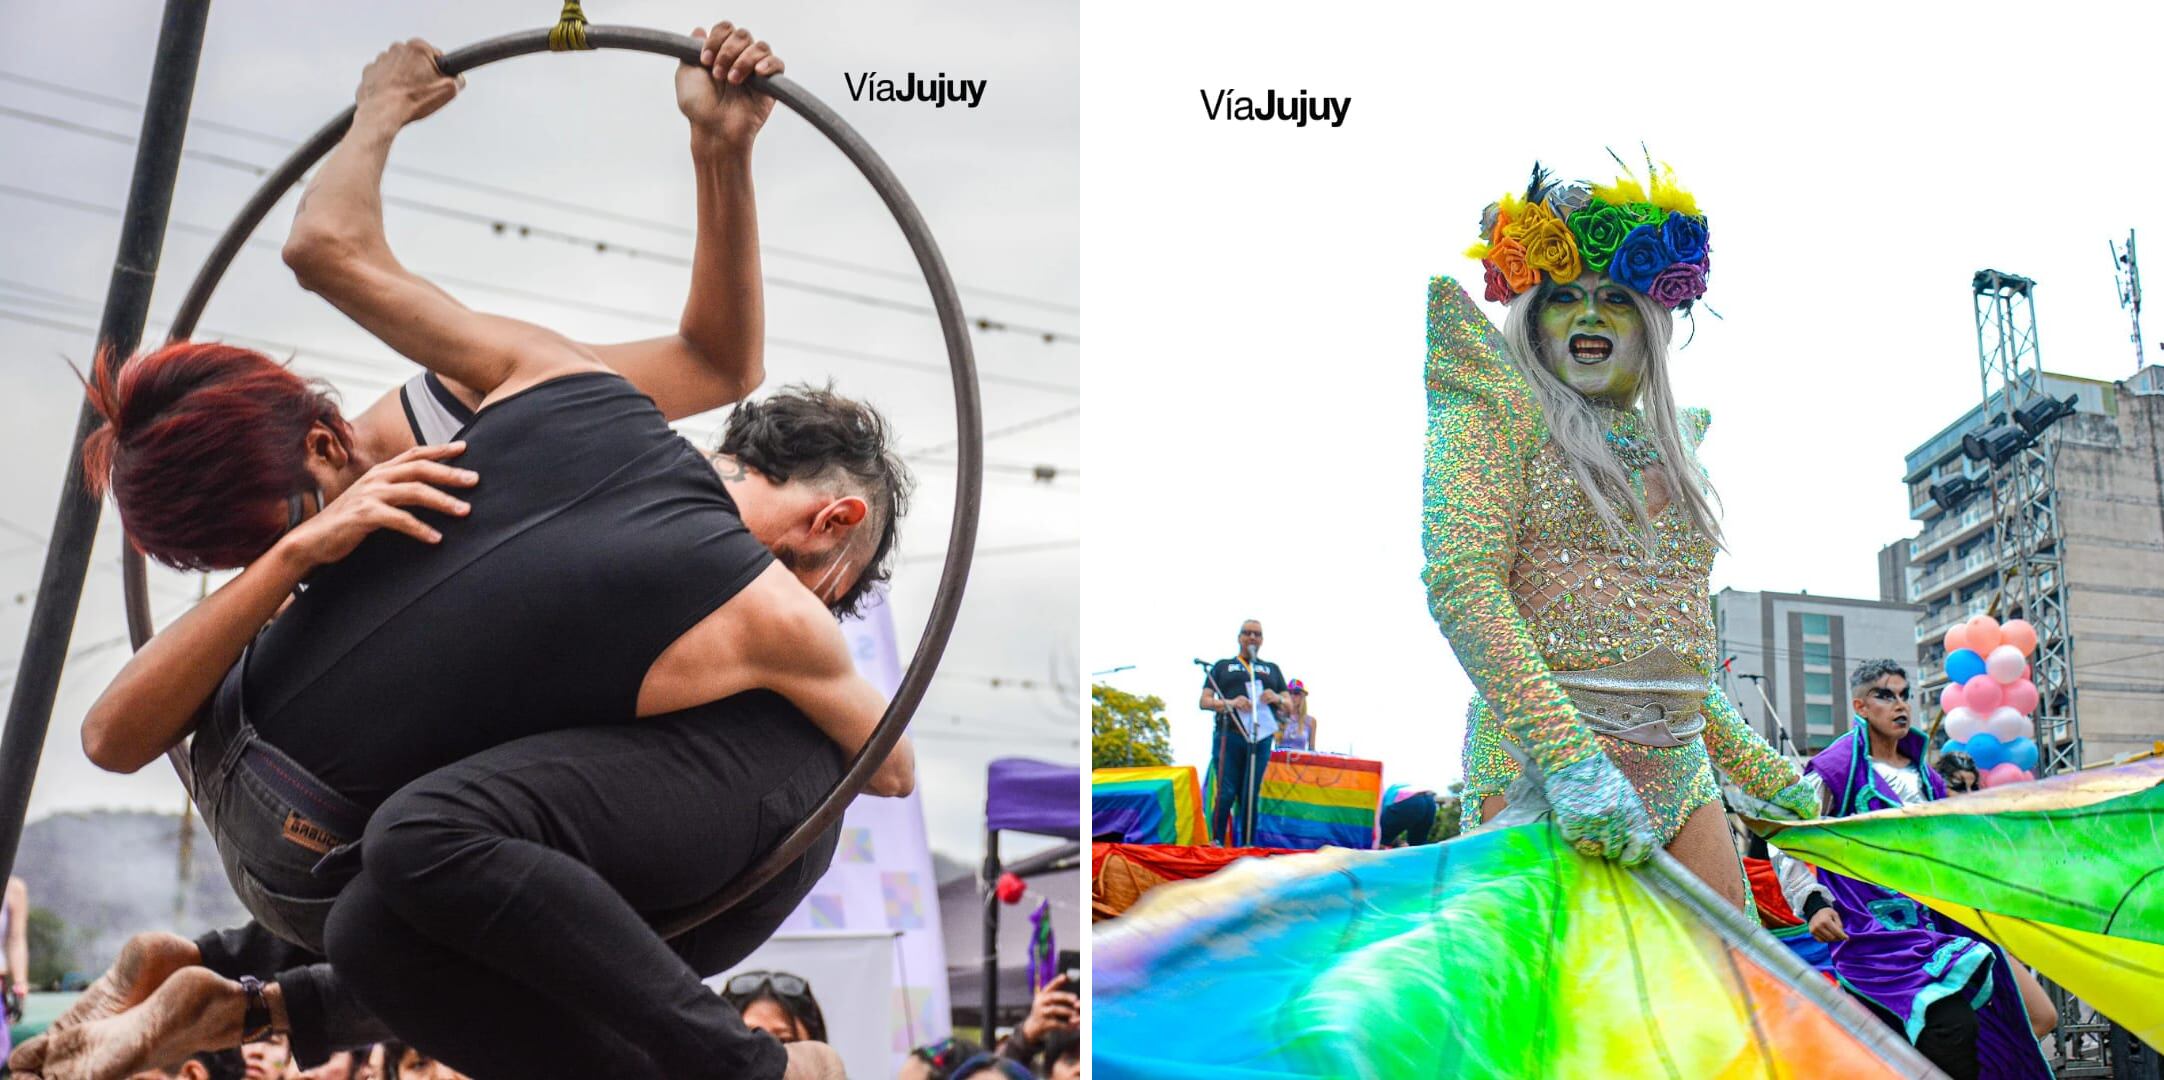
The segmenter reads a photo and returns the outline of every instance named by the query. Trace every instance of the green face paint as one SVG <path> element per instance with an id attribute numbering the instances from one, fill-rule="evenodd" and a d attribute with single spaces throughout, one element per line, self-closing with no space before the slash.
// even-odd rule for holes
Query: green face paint
<path id="1" fill-rule="evenodd" d="M 1568 284 L 1555 286 L 1536 303 L 1537 340 L 1542 364 L 1563 383 L 1590 399 L 1623 408 L 1633 407 L 1643 384 L 1648 359 L 1646 328 L 1627 288 L 1604 275 L 1588 273 Z"/>

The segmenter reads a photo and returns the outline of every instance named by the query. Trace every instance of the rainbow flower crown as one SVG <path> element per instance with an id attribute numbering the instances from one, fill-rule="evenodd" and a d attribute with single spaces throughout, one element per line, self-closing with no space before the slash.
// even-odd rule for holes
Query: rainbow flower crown
<path id="1" fill-rule="evenodd" d="M 1650 165 L 1650 192 L 1634 176 L 1621 176 L 1608 186 L 1553 182 L 1537 162 L 1524 195 L 1506 194 L 1482 213 L 1482 240 L 1466 253 L 1484 264 L 1487 301 L 1505 302 L 1537 286 L 1543 273 L 1555 284 L 1573 281 L 1586 271 L 1601 273 L 1671 309 L 1686 309 L 1705 293 L 1709 268 L 1709 231 L 1692 195 L 1674 182 L 1671 172 Z"/>

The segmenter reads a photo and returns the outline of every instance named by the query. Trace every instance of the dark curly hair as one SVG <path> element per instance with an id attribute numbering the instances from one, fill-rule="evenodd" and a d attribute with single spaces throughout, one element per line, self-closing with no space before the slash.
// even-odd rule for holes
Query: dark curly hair
<path id="1" fill-rule="evenodd" d="M 908 469 L 889 447 L 891 435 L 885 419 L 870 405 L 836 394 L 831 388 L 797 384 L 762 399 L 740 403 L 728 419 L 718 450 L 779 484 L 794 481 L 832 489 L 864 499 L 869 512 L 848 543 L 809 568 L 817 569 L 836 559 L 863 554 L 863 568 L 855 581 L 831 606 L 839 615 L 855 614 L 864 596 L 891 576 L 890 559 L 912 484 Z"/>

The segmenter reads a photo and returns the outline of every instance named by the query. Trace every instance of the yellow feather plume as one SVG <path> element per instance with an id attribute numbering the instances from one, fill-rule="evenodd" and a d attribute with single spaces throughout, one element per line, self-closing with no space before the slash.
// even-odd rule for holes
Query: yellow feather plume
<path id="1" fill-rule="evenodd" d="M 1664 162 L 1651 174 L 1651 202 L 1662 209 L 1690 216 L 1701 216 L 1694 196 L 1674 181 L 1672 169 Z"/>
<path id="2" fill-rule="evenodd" d="M 1643 187 L 1635 178 L 1620 175 L 1611 185 L 1594 185 L 1591 190 L 1595 198 L 1612 205 L 1621 205 L 1631 203 L 1640 203 L 1649 201 Z"/>

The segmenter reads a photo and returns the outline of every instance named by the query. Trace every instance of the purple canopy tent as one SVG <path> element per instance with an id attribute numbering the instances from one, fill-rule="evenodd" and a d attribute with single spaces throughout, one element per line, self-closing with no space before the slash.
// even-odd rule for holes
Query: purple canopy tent
<path id="1" fill-rule="evenodd" d="M 997 943 L 1000 904 L 996 885 L 1004 869 L 1025 877 L 1079 865 L 1081 817 L 1081 780 L 1079 766 L 1048 763 L 1024 758 L 1001 758 L 990 762 L 987 780 L 987 852 L 983 870 L 984 896 L 984 972 L 982 1034 L 985 1044 L 990 1046 L 996 1026 L 998 972 Z M 1034 855 L 1005 869 L 999 853 L 999 836 L 1005 830 L 1066 839 L 1075 843 Z"/>

